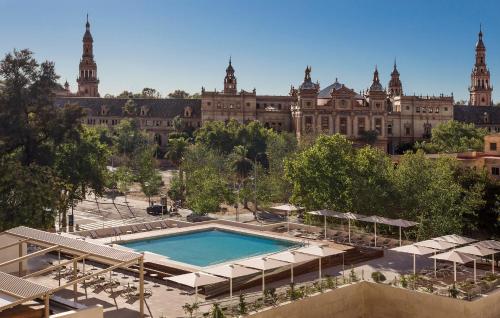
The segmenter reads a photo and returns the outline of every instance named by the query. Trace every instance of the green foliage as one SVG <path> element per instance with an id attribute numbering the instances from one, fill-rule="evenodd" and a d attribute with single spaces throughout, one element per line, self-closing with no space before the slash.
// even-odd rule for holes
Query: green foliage
<path id="1" fill-rule="evenodd" d="M 450 297 L 453 298 L 457 298 L 459 294 L 459 290 L 456 287 L 455 283 L 453 283 L 453 285 L 448 288 L 448 292 Z"/>
<path id="2" fill-rule="evenodd" d="M 187 303 L 185 303 L 182 307 L 185 313 L 187 314 L 192 318 L 194 314 L 199 308 L 199 304 L 196 302 L 195 302 L 191 304 Z"/>
<path id="3" fill-rule="evenodd" d="M 165 155 L 165 158 L 169 160 L 177 166 L 181 164 L 188 146 L 188 143 L 186 139 L 182 138 L 169 138 L 167 147 L 167 151 Z"/>
<path id="4" fill-rule="evenodd" d="M 241 315 L 246 315 L 248 312 L 247 303 L 246 303 L 244 294 L 240 294 L 239 296 L 238 309 L 238 314 Z"/>
<path id="5" fill-rule="evenodd" d="M 183 99 L 189 98 L 190 94 L 182 90 L 175 90 L 175 91 L 168 94 L 169 99 L 170 98 Z"/>
<path id="6" fill-rule="evenodd" d="M 353 167 L 354 151 L 351 142 L 347 140 L 345 136 L 337 134 L 330 136 L 320 136 L 312 146 L 298 153 L 291 159 L 285 160 L 285 176 L 292 185 L 293 189 L 292 201 L 303 206 L 308 210 L 327 208 L 338 210 L 348 210 L 351 205 L 351 199 L 349 192 L 352 183 L 351 174 Z"/>
<path id="7" fill-rule="evenodd" d="M 213 318 L 224 318 L 225 316 L 223 312 L 218 303 L 214 303 L 212 306 L 210 317 Z"/>
<path id="8" fill-rule="evenodd" d="M 119 124 L 115 127 L 113 131 L 113 135 L 114 153 L 118 155 L 122 155 L 129 159 L 133 157 L 136 153 L 142 151 L 143 148 L 151 144 L 151 139 L 145 132 L 140 129 L 139 122 L 136 120 L 133 119 L 129 120 L 121 120 Z"/>
<path id="9" fill-rule="evenodd" d="M 375 130 L 367 130 L 369 131 L 364 131 L 360 134 L 360 138 L 358 139 L 364 143 L 369 145 L 373 145 L 376 143 L 378 136 L 378 132 Z"/>
<path id="10" fill-rule="evenodd" d="M 432 129 L 432 136 L 430 141 L 428 142 L 417 143 L 416 148 L 420 148 L 429 153 L 453 153 L 471 151 L 483 151 L 484 136 L 488 133 L 485 129 L 475 127 L 474 124 L 468 124 L 452 120 L 450 121 L 444 122 Z"/>
<path id="11" fill-rule="evenodd" d="M 175 175 L 171 178 L 170 183 L 170 187 L 168 191 L 168 195 L 172 200 L 177 201 L 184 201 L 185 199 L 183 185 L 183 183 L 180 178 L 179 175 Z"/>
<path id="12" fill-rule="evenodd" d="M 117 168 L 116 173 L 115 171 L 116 175 L 117 188 L 118 190 L 126 195 L 126 194 L 130 189 L 130 185 L 131 187 L 134 178 L 133 173 L 129 167 L 125 166 L 122 166 Z"/>
<path id="13" fill-rule="evenodd" d="M 378 283 L 380 282 L 384 282 L 386 279 L 385 275 L 382 273 L 378 271 L 374 271 L 376 272 L 372 272 L 371 276 L 373 280 L 374 281 Z"/>

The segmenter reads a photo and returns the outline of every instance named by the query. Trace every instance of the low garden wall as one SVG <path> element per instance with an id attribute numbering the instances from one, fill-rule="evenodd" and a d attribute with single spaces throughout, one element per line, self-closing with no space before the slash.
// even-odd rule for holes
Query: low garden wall
<path id="1" fill-rule="evenodd" d="M 469 301 L 423 293 L 387 285 L 368 282 L 363 281 L 300 300 L 282 304 L 276 307 L 253 314 L 248 317 L 255 318 L 293 318 L 297 317 L 326 318 L 336 317 L 349 318 L 399 318 L 403 317 L 410 318 L 446 317 L 461 318 L 500 318 L 500 289 L 495 291 L 484 297 Z"/>

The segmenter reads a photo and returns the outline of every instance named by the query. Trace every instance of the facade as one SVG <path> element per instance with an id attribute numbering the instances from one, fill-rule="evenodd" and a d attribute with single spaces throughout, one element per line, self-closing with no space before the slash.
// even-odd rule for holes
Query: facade
<path id="1" fill-rule="evenodd" d="M 385 89 L 380 82 L 379 71 L 375 68 L 371 84 L 367 90 L 357 92 L 336 80 L 321 90 L 319 83 L 313 82 L 311 66 L 306 67 L 303 82 L 296 88 L 291 85 L 290 94 L 282 96 L 258 95 L 255 88 L 249 91 L 238 89 L 236 73 L 230 57 L 225 74 L 222 91 L 208 91 L 202 86 L 201 99 L 132 99 L 139 110 L 134 115 L 122 111 L 128 98 L 99 98 L 97 68 L 93 53 L 93 40 L 87 18 L 83 40 L 83 52 L 79 67 L 78 88 L 77 93 L 72 93 L 67 82 L 56 93 L 58 105 L 73 103 L 79 104 L 88 111 L 84 123 L 90 125 L 117 125 L 122 118 L 136 117 L 143 128 L 152 133 L 160 145 L 165 145 L 169 133 L 173 131 L 172 120 L 177 116 L 183 118 L 187 129 L 195 129 L 207 122 L 236 120 L 244 124 L 256 120 L 262 122 L 265 127 L 295 133 L 298 138 L 311 135 L 340 133 L 347 136 L 357 146 L 369 143 L 390 153 L 396 152 L 399 147 L 430 137 L 432 128 L 443 122 L 455 119 L 464 122 L 470 122 L 493 131 L 500 131 L 500 107 L 491 106 L 492 89 L 489 71 L 486 66 L 486 50 L 481 29 L 476 47 L 476 61 L 471 75 L 470 106 L 454 105 L 453 95 L 425 96 L 405 95 L 396 62 L 390 75 L 390 81 Z"/>

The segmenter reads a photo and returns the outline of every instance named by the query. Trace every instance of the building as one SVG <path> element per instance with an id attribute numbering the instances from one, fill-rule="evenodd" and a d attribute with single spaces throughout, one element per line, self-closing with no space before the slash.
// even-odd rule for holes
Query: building
<path id="1" fill-rule="evenodd" d="M 142 128 L 151 133 L 160 145 L 164 146 L 168 136 L 174 129 L 172 123 L 176 116 L 182 118 L 187 129 L 196 129 L 207 122 L 236 120 L 244 124 L 256 120 L 262 122 L 265 127 L 295 133 L 298 138 L 311 135 L 340 133 L 347 136 L 357 146 L 369 143 L 392 154 L 416 141 L 430 137 L 432 128 L 439 124 L 453 119 L 475 124 L 493 131 L 500 131 L 500 107 L 492 107 L 490 73 L 486 65 L 486 48 L 483 41 L 483 33 L 480 29 L 476 46 L 475 64 L 471 75 L 470 106 L 454 105 L 453 95 L 426 96 L 405 95 L 396 60 L 386 89 L 381 83 L 376 66 L 369 89 L 358 92 L 337 80 L 322 89 L 318 82 L 313 82 L 311 67 L 307 65 L 302 83 L 296 88 L 292 85 L 288 95 L 258 95 L 256 89 L 248 90 L 238 89 L 236 72 L 230 57 L 223 81 L 223 91 L 208 91 L 202 86 L 201 99 L 154 99 L 132 98 L 137 111 L 132 114 L 123 111 L 128 98 L 99 98 L 97 67 L 93 53 L 93 38 L 90 32 L 90 24 L 87 17 L 83 39 L 83 52 L 79 67 L 78 88 L 77 93 L 72 93 L 67 82 L 56 92 L 58 105 L 73 103 L 79 104 L 87 110 L 87 116 L 84 120 L 84 124 L 114 126 L 124 118 L 137 118 Z"/>

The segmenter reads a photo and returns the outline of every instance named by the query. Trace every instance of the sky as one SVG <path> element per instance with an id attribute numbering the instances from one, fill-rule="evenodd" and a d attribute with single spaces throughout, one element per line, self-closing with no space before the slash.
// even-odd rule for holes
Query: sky
<path id="1" fill-rule="evenodd" d="M 168 0 L 158 1 L 102 0 L 70 1 L 0 0 L 0 55 L 16 49 L 28 48 L 34 52 L 37 59 L 54 61 L 62 84 L 66 79 L 75 91 L 79 60 L 81 59 L 85 17 L 88 12 L 94 41 L 94 53 L 100 80 L 99 90 L 101 94 L 118 94 L 124 90 L 139 91 L 144 87 L 154 87 L 164 95 L 176 89 L 182 89 L 192 93 L 200 91 L 202 86 L 209 90 L 222 88 L 228 60 L 231 55 L 238 82 L 238 89 L 257 89 L 257 94 L 281 95 L 289 93 L 290 85 L 297 86 L 301 83 L 306 65 L 312 65 L 312 79 L 320 82 L 321 87 L 326 87 L 338 78 L 340 82 L 357 91 L 365 89 L 371 84 L 374 69 L 377 64 L 383 86 L 387 85 L 396 58 L 405 94 L 433 95 L 454 93 L 455 100 L 468 100 L 468 87 L 474 60 L 474 48 L 480 23 L 483 27 L 484 41 L 487 48 L 487 62 L 491 72 L 493 86 L 500 82 L 500 1 L 424 0 L 419 1 L 359 0 L 342 1 L 288 0 Z M 500 89 L 494 89 L 493 99 L 500 102 Z"/>

